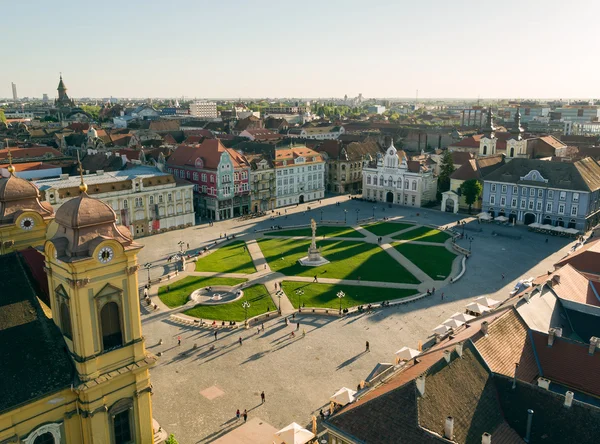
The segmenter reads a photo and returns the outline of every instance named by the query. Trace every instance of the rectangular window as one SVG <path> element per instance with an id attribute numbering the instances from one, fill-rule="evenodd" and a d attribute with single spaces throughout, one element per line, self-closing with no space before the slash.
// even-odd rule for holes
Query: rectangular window
<path id="1" fill-rule="evenodd" d="M 172 202 L 172 195 L 170 192 L 167 196 L 167 200 L 168 202 Z"/>
<path id="2" fill-rule="evenodd" d="M 525 196 L 527 195 L 527 189 L 528 188 L 524 187 L 522 189 L 522 195 Z"/>
<path id="3" fill-rule="evenodd" d="M 526 199 L 521 199 L 520 206 L 521 209 L 525 209 L 526 207 Z"/>
<path id="4" fill-rule="evenodd" d="M 517 194 L 518 192 L 518 188 L 517 186 L 513 186 L 513 194 Z"/>
<path id="5" fill-rule="evenodd" d="M 114 415 L 113 420 L 113 429 L 115 441 L 117 443 L 128 443 L 133 442 L 132 438 L 130 422 L 130 410 L 128 409 Z"/>
<path id="6" fill-rule="evenodd" d="M 415 181 L 413 181 L 412 186 L 412 190 L 415 191 L 416 191 L 417 187 L 417 182 Z"/>
<path id="7" fill-rule="evenodd" d="M 199 177 L 198 173 L 196 172 L 194 172 L 193 175 L 193 179 L 194 181 L 198 181 Z M 205 177 L 203 180 L 205 181 Z"/>
<path id="8" fill-rule="evenodd" d="M 563 204 L 559 204 L 558 210 L 559 214 L 564 214 L 565 210 L 565 205 Z"/>
<path id="9" fill-rule="evenodd" d="M 496 184 L 491 184 L 491 192 L 496 192 Z"/>
<path id="10" fill-rule="evenodd" d="M 578 207 L 577 205 L 573 205 L 571 209 L 571 216 L 577 216 L 578 211 Z"/>
<path id="11" fill-rule="evenodd" d="M 538 189 L 538 197 L 541 198 L 543 197 L 543 189 Z"/>
<path id="12" fill-rule="evenodd" d="M 560 191 L 559 199 L 561 200 L 565 200 L 566 198 L 566 191 Z"/>
<path id="13" fill-rule="evenodd" d="M 530 188 L 529 196 L 530 195 L 532 197 L 536 196 L 535 195 L 535 188 Z"/>
<path id="14" fill-rule="evenodd" d="M 554 196 L 554 191 L 552 190 L 548 190 L 548 194 L 547 192 L 548 196 L 547 194 L 548 199 L 552 199 L 554 198 L 553 194 Z"/>
<path id="15" fill-rule="evenodd" d="M 210 182 L 213 183 L 214 183 L 215 179 L 215 176 L 211 174 L 210 177 Z"/>
<path id="16" fill-rule="evenodd" d="M 535 209 L 534 208 L 534 201 L 529 201 L 528 209 L 531 210 Z"/>
<path id="17" fill-rule="evenodd" d="M 517 206 L 517 198 L 512 198 L 511 205 L 512 207 L 516 208 Z"/>
<path id="18" fill-rule="evenodd" d="M 502 193 L 505 194 L 506 194 L 507 190 L 507 185 L 502 185 L 501 190 Z"/>
<path id="19" fill-rule="evenodd" d="M 412 204 L 414 205 L 416 201 L 416 196 L 413 195 L 412 198 Z"/>
<path id="20" fill-rule="evenodd" d="M 541 211 L 542 209 L 542 202 L 540 201 L 539 200 L 536 204 L 536 211 Z"/>
<path id="21" fill-rule="evenodd" d="M 207 177 L 206 173 L 202 173 L 201 178 L 201 179 L 204 183 L 205 181 L 206 183 Z"/>
<path id="22" fill-rule="evenodd" d="M 551 213 L 552 211 L 552 203 L 550 202 L 548 202 L 546 206 L 546 212 Z"/>
<path id="23" fill-rule="evenodd" d="M 506 204 L 506 198 L 505 196 L 501 196 L 500 200 L 500 204 L 501 206 L 505 206 Z"/>
<path id="24" fill-rule="evenodd" d="M 490 198 L 490 205 L 494 205 L 495 203 L 495 195 L 491 195 Z"/>
<path id="25" fill-rule="evenodd" d="M 578 202 L 579 200 L 579 193 L 573 193 L 573 197 L 572 198 L 573 202 Z"/>

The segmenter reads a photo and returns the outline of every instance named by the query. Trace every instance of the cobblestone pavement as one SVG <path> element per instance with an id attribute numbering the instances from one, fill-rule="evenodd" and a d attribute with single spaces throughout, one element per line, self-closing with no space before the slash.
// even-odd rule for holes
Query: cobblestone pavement
<path id="1" fill-rule="evenodd" d="M 565 239 L 551 237 L 547 244 L 543 235 L 528 232 L 525 228 L 474 224 L 467 225 L 464 239 L 458 243 L 469 249 L 469 237 L 473 237 L 471 258 L 467 262 L 467 272 L 461 281 L 437 289 L 436 294 L 408 304 L 344 318 L 307 315 L 295 316 L 301 324 L 295 338 L 289 338 L 296 325 L 285 326 L 280 317 L 265 323 L 265 331 L 258 333 L 255 329 L 222 331 L 215 342 L 212 331 L 195 329 L 171 323 L 166 312 L 143 315 L 143 329 L 148 349 L 162 355 L 152 372 L 154 416 L 167 431 L 175 434 L 181 443 L 210 442 L 238 425 L 235 416 L 236 409 L 248 409 L 249 417 L 258 416 L 278 428 L 295 421 L 307 425 L 311 414 L 328 403 L 329 397 L 342 386 L 353 388 L 380 362 L 393 362 L 393 353 L 404 345 L 416 347 L 419 341 L 426 341 L 432 329 L 475 297 L 488 294 L 495 299 L 505 300 L 514 282 L 524 276 L 536 276 L 552 268 L 552 264 L 565 255 L 569 247 Z M 333 219 L 343 220 L 343 210 L 348 209 L 348 223 L 355 223 L 356 208 L 365 216 L 371 216 L 373 205 L 341 198 L 341 206 L 334 205 L 337 199 L 325 199 L 319 208 L 305 214 L 303 208 L 288 210 L 288 215 L 276 219 L 250 222 L 226 221 L 215 223 L 213 227 L 199 226 L 142 239 L 147 246 L 140 254 L 140 263 L 152 262 L 152 276 L 158 276 L 170 268 L 164 259 L 178 250 L 179 240 L 189 241 L 192 250 L 214 241 L 221 233 L 234 234 L 251 241 L 254 227 L 265 228 L 271 225 L 292 225 L 320 219 L 322 207 L 324 220 Z M 460 216 L 428 210 L 396 207 L 382 211 L 379 205 L 376 217 L 402 216 L 417 223 L 441 225 L 454 223 Z M 264 389 L 267 403 L 260 404 L 260 393 Z M 372 350 L 368 353 L 363 352 L 367 339 Z M 522 239 L 512 239 L 501 234 L 520 235 Z M 182 346 L 177 346 L 177 336 L 182 338 Z M 144 269 L 139 280 L 146 280 Z"/>

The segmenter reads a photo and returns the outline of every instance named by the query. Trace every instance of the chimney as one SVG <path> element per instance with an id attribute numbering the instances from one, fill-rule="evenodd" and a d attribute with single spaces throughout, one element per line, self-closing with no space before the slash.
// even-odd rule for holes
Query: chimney
<path id="1" fill-rule="evenodd" d="M 528 415 L 527 422 L 526 431 L 526 435 L 524 439 L 525 442 L 528 443 L 530 442 L 531 429 L 532 425 L 532 421 L 534 412 L 531 408 L 527 410 Z"/>
<path id="2" fill-rule="evenodd" d="M 600 338 L 592 336 L 590 339 L 589 351 L 588 351 L 590 355 L 593 355 L 595 352 L 596 347 L 598 346 L 600 342 Z"/>
<path id="3" fill-rule="evenodd" d="M 482 444 L 491 444 L 491 434 L 490 434 L 486 432 L 482 434 Z"/>
<path id="4" fill-rule="evenodd" d="M 538 387 L 548 390 L 549 390 L 549 387 L 550 381 L 551 380 L 542 377 L 538 378 Z"/>
<path id="5" fill-rule="evenodd" d="M 488 334 L 488 321 L 483 321 L 481 325 L 481 331 L 486 337 Z"/>
<path id="6" fill-rule="evenodd" d="M 565 399 L 564 404 L 565 407 L 570 408 L 572 405 L 574 394 L 572 391 L 567 391 L 565 395 Z"/>
<path id="7" fill-rule="evenodd" d="M 556 337 L 560 338 L 561 336 L 562 338 L 562 328 L 558 327 L 555 327 L 554 329 Z"/>
<path id="8" fill-rule="evenodd" d="M 416 381 L 417 391 L 418 389 L 420 395 L 423 396 L 424 396 L 425 390 L 425 374 L 421 375 L 414 381 Z"/>
<path id="9" fill-rule="evenodd" d="M 451 356 L 451 351 L 449 350 L 445 350 L 444 353 L 444 358 L 448 364 L 449 362 L 450 364 Z"/>
<path id="10" fill-rule="evenodd" d="M 452 440 L 454 435 L 453 436 L 454 419 L 451 415 L 446 418 L 444 430 L 444 438 L 451 440 Z"/>
<path id="11" fill-rule="evenodd" d="M 548 334 L 548 346 L 550 347 L 553 345 L 555 337 L 555 330 L 554 328 L 550 328 Z"/>
<path id="12" fill-rule="evenodd" d="M 464 343 L 461 342 L 457 343 L 455 349 L 460 358 L 463 354 L 463 344 Z"/>

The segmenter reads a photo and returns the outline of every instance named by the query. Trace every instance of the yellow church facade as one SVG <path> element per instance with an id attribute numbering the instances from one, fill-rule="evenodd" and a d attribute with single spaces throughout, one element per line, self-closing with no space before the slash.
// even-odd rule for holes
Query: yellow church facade
<path id="1" fill-rule="evenodd" d="M 4 364 L 0 364 L 0 443 L 49 444 L 100 444 L 155 443 L 149 370 L 157 359 L 146 351 L 141 326 L 137 273 L 138 267 L 137 255 L 141 248 L 126 228 L 116 225 L 116 216 L 109 206 L 88 196 L 82 179 L 81 195 L 62 206 L 55 215 L 40 200 L 34 185 L 11 174 L 9 178 L 0 179 L 0 239 L 4 244 L 0 257 L 0 267 L 7 277 L 0 282 L 0 351 Z M 33 282 L 21 255 L 14 252 L 30 246 L 36 247 L 43 256 L 44 271 L 47 277 L 49 307 L 39 300 L 39 287 Z"/>

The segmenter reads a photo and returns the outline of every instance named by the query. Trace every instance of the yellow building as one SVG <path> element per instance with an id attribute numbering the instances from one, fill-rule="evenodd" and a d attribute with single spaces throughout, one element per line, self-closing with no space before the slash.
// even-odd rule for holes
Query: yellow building
<path id="1" fill-rule="evenodd" d="M 0 443 L 49 444 L 99 444 L 154 443 L 149 369 L 157 359 L 146 352 L 140 322 L 137 273 L 137 255 L 141 247 L 133 241 L 131 234 L 125 227 L 117 226 L 115 212 L 105 203 L 89 197 L 82 180 L 80 196 L 64 204 L 56 213 L 56 233 L 43 245 L 44 264 L 48 282 L 50 308 L 40 301 L 37 283 L 32 280 L 19 253 L 0 255 L 0 269 L 4 272 L 0 284 L 0 385 Z M 0 215 L 15 214 L 12 230 L 2 231 L 10 234 L 21 225 L 19 218 L 25 214 L 36 223 L 48 223 L 52 217 L 33 195 L 29 183 L 12 175 L 7 179 L 0 179 Z M 27 236 L 19 237 L 19 248 L 39 244 L 39 235 L 34 226 L 29 244 Z M 15 241 L 12 250 L 18 249 Z"/>

